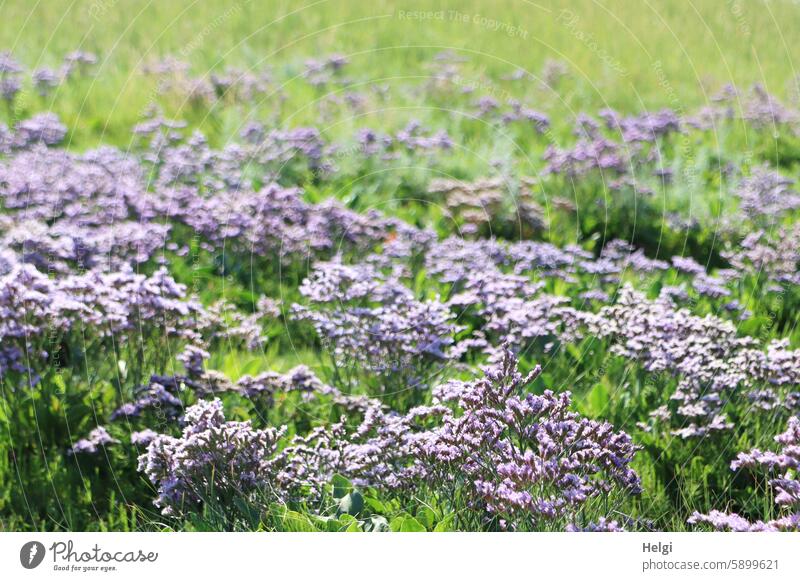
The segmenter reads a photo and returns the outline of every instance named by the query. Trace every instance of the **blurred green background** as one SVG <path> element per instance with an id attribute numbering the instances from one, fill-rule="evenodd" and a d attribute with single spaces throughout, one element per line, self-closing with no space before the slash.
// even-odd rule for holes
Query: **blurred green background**
<path id="1" fill-rule="evenodd" d="M 274 109 L 281 105 L 281 120 L 293 126 L 316 117 L 305 86 L 290 80 L 303 71 L 303 60 L 337 51 L 352 61 L 348 71 L 362 86 L 395 85 L 437 74 L 433 56 L 447 48 L 466 59 L 464 83 L 480 83 L 484 77 L 497 80 L 521 68 L 538 79 L 547 60 L 559 60 L 568 66 L 572 80 L 556 92 L 541 91 L 542 108 L 575 110 L 611 107 L 629 111 L 667 106 L 680 111 L 696 108 L 727 82 L 747 86 L 758 81 L 771 93 L 787 99 L 796 99 L 800 6 L 786 0 L 617 0 L 527 1 L 523 0 L 399 1 L 243 1 L 149 2 L 126 0 L 49 0 L 45 2 L 1 1 L 0 50 L 9 50 L 27 67 L 56 66 L 65 53 L 78 49 L 95 52 L 100 60 L 94 80 L 60 89 L 44 100 L 30 90 L 18 101 L 15 111 L 3 111 L 2 115 L 24 117 L 32 110 L 53 109 L 70 126 L 72 145 L 80 147 L 102 142 L 126 143 L 131 125 L 139 121 L 157 91 L 155 79 L 142 76 L 142 66 L 170 55 L 191 64 L 193 75 L 203 75 L 232 65 L 256 72 L 269 67 L 281 80 L 280 93 L 265 96 L 259 107 Z M 192 117 L 209 134 L 225 137 L 231 111 L 186 112 L 186 102 L 178 98 L 172 102 L 158 101 L 166 110 L 182 117 Z M 387 111 L 371 113 L 387 123 Z M 417 106 L 412 96 L 406 96 L 407 106 Z"/>

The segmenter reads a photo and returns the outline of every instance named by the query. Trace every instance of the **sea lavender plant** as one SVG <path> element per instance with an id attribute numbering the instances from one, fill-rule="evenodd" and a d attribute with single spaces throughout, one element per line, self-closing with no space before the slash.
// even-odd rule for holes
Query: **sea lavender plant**
<path id="1" fill-rule="evenodd" d="M 300 293 L 311 302 L 311 306 L 295 305 L 292 312 L 297 319 L 311 322 L 330 354 L 336 371 L 335 382 L 343 382 L 342 388 L 349 390 L 357 377 L 377 377 L 377 392 L 402 399 L 411 393 L 413 401 L 419 401 L 415 393 L 423 389 L 431 375 L 450 358 L 449 350 L 459 329 L 453 322 L 454 316 L 445 305 L 435 300 L 420 301 L 394 276 L 386 276 L 368 265 L 348 266 L 338 261 L 317 264 L 313 273 L 300 287 Z"/>
<path id="2" fill-rule="evenodd" d="M 285 491 L 272 487 L 278 469 L 271 460 L 286 429 L 269 428 L 262 430 L 255 430 L 250 423 L 225 421 L 221 400 L 201 401 L 187 410 L 185 416 L 186 427 L 179 438 L 161 434 L 152 439 L 145 453 L 139 457 L 139 468 L 158 489 L 158 496 L 155 502 L 165 515 L 175 515 L 198 509 L 204 504 L 211 510 L 230 511 L 236 498 L 250 499 L 262 493 L 272 495 L 278 500 L 285 498 Z"/>
<path id="3" fill-rule="evenodd" d="M 81 439 L 74 443 L 69 452 L 74 455 L 95 455 L 108 446 L 118 444 L 120 441 L 112 437 L 103 426 L 99 426 L 90 432 L 87 438 Z"/>
<path id="4" fill-rule="evenodd" d="M 717 530 L 725 530 L 741 532 L 756 531 L 800 531 L 800 481 L 795 477 L 800 466 L 800 418 L 792 417 L 788 423 L 787 430 L 774 438 L 783 447 L 777 452 L 754 449 L 746 453 L 740 453 L 731 464 L 731 469 L 736 471 L 748 469 L 766 474 L 779 514 L 769 520 L 750 521 L 735 513 L 730 513 L 714 510 L 706 514 L 696 512 L 687 520 L 691 524 L 705 524 Z"/>
<path id="5" fill-rule="evenodd" d="M 7 51 L 0 54 L 0 97 L 8 103 L 12 103 L 18 93 L 21 89 L 21 83 L 20 76 L 22 69 L 19 63 Z"/>

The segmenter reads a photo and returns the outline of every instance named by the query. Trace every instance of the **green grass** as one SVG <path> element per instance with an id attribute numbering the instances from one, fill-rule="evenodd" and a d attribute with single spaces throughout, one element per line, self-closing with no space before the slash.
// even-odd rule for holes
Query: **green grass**
<path id="1" fill-rule="evenodd" d="M 452 134 L 455 150 L 431 159 L 379 163 L 341 157 L 341 171 L 328 180 L 301 172 L 284 179 L 305 189 L 310 202 L 335 196 L 359 211 L 374 207 L 418 225 L 433 225 L 442 236 L 454 230 L 425 186 L 430 177 L 452 176 L 471 179 L 491 174 L 496 159 L 507 163 L 503 173 L 518 177 L 537 173 L 546 145 L 569 141 L 574 114 L 609 107 L 631 112 L 666 107 L 690 114 L 727 82 L 744 87 L 757 82 L 788 102 L 797 101 L 796 59 L 800 12 L 790 1 L 591 1 L 335 2 L 134 2 L 119 0 L 25 2 L 0 0 L 0 50 L 9 49 L 26 67 L 57 66 L 64 54 L 78 48 L 95 52 L 101 58 L 94 75 L 65 85 L 43 99 L 28 86 L 12 108 L 0 109 L 0 121 L 10 124 L 37 111 L 54 110 L 69 127 L 69 148 L 83 150 L 103 143 L 135 149 L 130 132 L 151 104 L 203 131 L 217 147 L 235 139 L 247 119 L 264 119 L 280 126 L 320 125 L 328 139 L 347 142 L 361 126 L 392 132 L 414 118 Z M 0 393 L 0 440 L 7 449 L 0 456 L 0 529 L 111 530 L 227 528 L 212 512 L 178 524 L 164 521 L 152 506 L 153 488 L 135 469 L 135 452 L 128 444 L 113 449 L 110 458 L 80 459 L 64 455 L 66 446 L 105 419 L 136 382 L 116 380 L 116 360 L 137 361 L 139 374 L 175 372 L 176 346 L 154 340 L 142 354 L 101 347 L 65 370 L 51 370 L 32 393 Z M 701 450 L 662 431 L 646 433 L 636 426 L 676 388 L 674 378 L 646 374 L 638 365 L 611 354 L 608 342 L 589 340 L 549 353 L 532 344 L 522 363 L 548 362 L 534 389 L 572 390 L 577 411 L 631 432 L 644 447 L 635 463 L 646 494 L 624 507 L 629 516 L 652 519 L 656 528 L 682 530 L 691 511 L 738 503 L 756 517 L 772 509 L 749 502 L 756 483 L 736 482 L 727 466 L 737 451 L 768 445 L 784 419 L 743 425 L 730 438 L 706 439 Z M 553 211 L 549 229 L 536 235 L 557 245 L 578 242 L 592 251 L 614 236 L 631 240 L 661 258 L 685 253 L 715 267 L 724 265 L 715 223 L 735 207 L 719 169 L 727 162 L 746 169 L 760 160 L 778 161 L 794 176 L 800 152 L 796 136 L 761 134 L 735 124 L 682 144 L 664 143 L 664 153 L 674 165 L 677 183 L 647 199 L 609 192 L 597 179 L 579 186 L 553 178 L 540 192 L 543 205 L 564 194 L 587 210 L 578 216 Z M 245 261 L 220 264 L 216 257 L 193 249 L 197 264 L 171 256 L 170 269 L 177 280 L 192 285 L 206 305 L 222 295 L 243 309 L 260 293 L 284 297 L 284 307 L 301 299 L 296 288 L 308 265 L 300 265 L 279 282 L 268 264 L 254 274 Z M 193 75 L 203 76 L 230 66 L 256 71 L 271 69 L 275 82 L 256 103 L 221 102 L 201 107 L 174 93 L 159 94 L 155 80 L 141 72 L 144 65 L 169 55 L 188 61 Z M 219 346 L 208 365 L 232 378 L 306 363 L 330 381 L 332 372 L 311 329 L 281 320 L 266 330 L 271 340 L 262 354 Z M 753 317 L 739 328 L 764 343 L 781 336 L 800 346 L 798 298 L 795 288 L 776 306 L 759 281 L 746 280 L 735 296 L 753 310 Z M 327 116 L 329 96 L 342 88 L 313 88 L 300 77 L 305 59 L 342 52 L 351 62 L 345 73 L 355 89 L 371 96 L 363 112 L 336 108 Z M 473 100 L 486 93 L 502 101 L 513 96 L 553 117 L 553 132 L 539 136 L 529 129 L 491 124 L 471 116 Z M 373 497 L 366 501 L 395 528 L 447 529 L 453 517 L 427 508 Z M 249 527 L 294 530 L 345 530 L 354 523 L 279 511 L 257 517 Z M 435 77 L 444 67 L 432 59 L 444 49 L 466 59 L 454 87 L 478 87 L 473 95 L 436 88 Z M 545 63 L 553 59 L 567 63 L 569 73 L 551 90 L 540 82 Z M 651 296 L 683 279 L 672 271 L 635 282 Z M 295 411 L 303 404 L 288 400 L 265 419 L 274 423 L 298 423 Z M 685 231 L 668 227 L 662 217 L 667 211 L 695 217 L 702 225 Z M 721 302 L 699 298 L 691 303 L 695 314 L 722 313 Z M 232 418 L 245 419 L 254 410 L 232 397 L 225 402 Z M 577 299 L 577 290 L 549 280 L 547 291 Z M 424 286 L 425 271 L 414 272 L 421 296 L 448 290 Z M 535 77 L 522 83 L 503 79 L 519 68 Z M 423 19 L 408 16 L 418 9 L 435 13 Z M 386 86 L 389 97 L 382 101 L 373 90 Z M 332 411 L 322 407 L 307 416 L 323 417 Z M 476 16 L 502 23 L 497 30 Z M 191 235 L 176 229 L 182 243 Z"/>
<path id="2" fill-rule="evenodd" d="M 103 142 L 127 146 L 130 128 L 154 99 L 156 84 L 140 75 L 142 65 L 170 54 L 189 62 L 198 76 L 233 65 L 255 71 L 269 66 L 286 78 L 287 102 L 268 97 L 251 110 L 196 111 L 179 98 L 163 104 L 168 111 L 188 119 L 214 137 L 227 140 L 245 116 L 280 110 L 281 124 L 298 125 L 315 119 L 315 94 L 291 79 L 301 72 L 303 59 L 335 52 L 346 54 L 352 63 L 349 72 L 366 88 L 385 84 L 392 88 L 430 77 L 438 68 L 429 61 L 434 54 L 446 49 L 470 60 L 461 77 L 462 84 L 479 86 L 490 78 L 497 96 L 534 93 L 542 108 L 565 114 L 611 106 L 624 110 L 665 107 L 688 110 L 708 101 L 710 95 L 726 82 L 744 86 L 757 82 L 781 97 L 795 97 L 799 48 L 793 40 L 800 29 L 800 13 L 792 2 L 775 0 L 681 1 L 576 0 L 571 2 L 517 0 L 434 2 L 267 1 L 142 2 L 118 0 L 23 2 L 1 1 L 0 49 L 10 49 L 27 67 L 55 66 L 66 52 L 79 48 L 96 52 L 101 59 L 96 78 L 67 88 L 46 101 L 28 91 L 16 114 L 49 108 L 61 114 L 71 129 L 72 146 L 81 148 Z M 447 115 L 447 102 L 433 108 L 411 96 L 366 114 L 360 124 L 379 121 L 384 126 L 396 125 L 411 112 L 426 121 Z M 559 59 L 568 65 L 572 76 L 559 86 L 558 94 L 526 84 L 522 90 L 499 82 L 500 77 L 520 68 L 540 78 L 546 60 Z M 407 14 L 420 10 L 435 11 L 433 18 L 413 19 Z M 484 18 L 517 28 L 511 35 L 506 28 L 495 29 Z M 338 121 L 336 129 L 345 129 L 353 120 Z"/>

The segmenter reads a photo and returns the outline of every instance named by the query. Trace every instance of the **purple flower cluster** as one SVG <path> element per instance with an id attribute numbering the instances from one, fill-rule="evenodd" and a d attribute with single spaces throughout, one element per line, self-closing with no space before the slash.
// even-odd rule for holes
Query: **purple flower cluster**
<path id="1" fill-rule="evenodd" d="M 12 102 L 21 88 L 21 82 L 20 75 L 22 69 L 18 62 L 8 53 L 0 53 L 0 97 L 7 102 Z"/>
<path id="2" fill-rule="evenodd" d="M 715 431 L 728 430 L 734 426 L 726 417 L 723 409 L 728 401 L 735 400 L 737 395 L 762 386 L 758 400 L 774 402 L 769 409 L 783 405 L 783 401 L 792 402 L 792 394 L 787 394 L 784 387 L 800 383 L 800 353 L 789 349 L 788 341 L 777 341 L 770 344 L 766 352 L 756 347 L 756 341 L 748 337 L 739 337 L 733 324 L 713 316 L 700 317 L 692 314 L 686 309 L 676 309 L 670 298 L 662 296 L 653 302 L 626 285 L 615 305 L 602 307 L 596 315 L 588 315 L 583 318 L 589 333 L 612 341 L 611 353 L 637 361 L 648 373 L 665 373 L 679 377 L 678 387 L 671 396 L 672 406 L 663 406 L 653 411 L 653 416 L 661 420 L 673 418 L 683 425 L 673 432 L 683 437 L 704 436 Z"/>
<path id="3" fill-rule="evenodd" d="M 449 350 L 459 329 L 453 322 L 453 315 L 444 304 L 434 299 L 421 301 L 394 275 L 385 276 L 375 267 L 366 264 L 347 266 L 338 261 L 317 263 L 310 277 L 300 287 L 300 293 L 310 301 L 311 306 L 295 305 L 292 310 L 295 318 L 311 322 L 333 359 L 336 367 L 346 371 L 355 367 L 381 377 L 406 389 L 423 388 L 433 366 L 447 361 L 451 357 Z"/>
<path id="4" fill-rule="evenodd" d="M 625 143 L 652 142 L 671 133 L 678 132 L 681 128 L 681 122 L 678 116 L 674 111 L 666 109 L 656 112 L 649 112 L 634 116 L 621 116 L 615 111 L 607 109 L 598 113 L 605 122 L 607 127 L 613 131 L 618 132 Z"/>
<path id="5" fill-rule="evenodd" d="M 149 339 L 182 341 L 196 339 L 195 321 L 202 308 L 195 301 L 185 298 L 185 286 L 177 284 L 163 269 L 149 276 L 124 271 L 108 274 L 91 271 L 85 274 L 73 274 L 53 279 L 28 264 L 13 264 L 8 272 L 0 277 L 0 337 L 4 343 L 2 372 L 15 371 L 20 373 L 19 380 L 24 383 L 36 382 L 37 371 L 50 364 L 48 349 L 54 345 L 63 350 L 65 344 L 73 343 L 75 348 L 97 349 L 106 344 L 115 344 L 119 348 L 136 346 L 134 342 Z M 28 353 L 23 366 L 19 352 Z"/>
<path id="6" fill-rule="evenodd" d="M 594 171 L 608 171 L 614 174 L 622 174 L 626 172 L 630 163 L 627 157 L 627 152 L 616 143 L 603 137 L 599 137 L 592 139 L 581 139 L 569 149 L 564 149 L 550 145 L 544 155 L 544 159 L 546 163 L 544 174 L 559 174 L 574 178 L 585 175 Z"/>
<path id="7" fill-rule="evenodd" d="M 689 520 L 689 524 L 706 524 L 718 530 L 741 531 L 800 531 L 800 482 L 796 477 L 800 464 L 800 418 L 792 417 L 785 432 L 776 436 L 774 440 L 783 446 L 778 452 L 755 450 L 745 453 L 740 453 L 735 461 L 731 462 L 731 468 L 736 471 L 746 469 L 767 473 L 768 482 L 774 496 L 774 501 L 783 514 L 772 520 L 752 522 L 735 513 L 726 513 L 716 510 L 706 514 L 695 512 Z"/>
<path id="8" fill-rule="evenodd" d="M 158 497 L 155 502 L 166 516 L 195 508 L 202 503 L 225 507 L 235 497 L 247 497 L 257 493 L 274 494 L 280 499 L 281 491 L 268 488 L 275 478 L 277 470 L 272 458 L 277 450 L 278 442 L 285 431 L 272 428 L 261 430 L 254 429 L 250 422 L 237 422 L 225 421 L 221 400 L 201 401 L 187 410 L 185 417 L 186 426 L 180 438 L 162 435 L 152 438 L 145 453 L 139 457 L 139 468 L 158 489 Z"/>
<path id="9" fill-rule="evenodd" d="M 540 520 L 560 519 L 567 515 L 574 515 L 585 505 L 598 496 L 609 497 L 613 493 L 636 494 L 640 492 L 639 478 L 629 465 L 637 449 L 627 434 L 614 432 L 611 425 L 582 418 L 570 410 L 570 393 L 556 395 L 546 390 L 542 396 L 525 394 L 525 389 L 538 373 L 538 368 L 525 377 L 517 371 L 517 361 L 507 350 L 501 363 L 485 370 L 485 378 L 447 388 L 448 397 L 458 390 L 458 405 L 463 411 L 463 415 L 447 419 L 435 438 L 424 446 L 425 457 L 431 461 L 433 478 L 453 478 L 452 474 L 436 474 L 445 466 L 460 465 L 466 479 L 472 480 L 471 503 L 482 507 L 486 514 L 504 521 L 501 526 L 516 529 L 533 525 Z"/>
<path id="10" fill-rule="evenodd" d="M 129 421 L 139 417 L 148 412 L 159 416 L 159 419 L 176 419 L 183 411 L 183 404 L 178 396 L 180 391 L 188 385 L 195 387 L 193 383 L 180 377 L 164 377 L 152 375 L 148 385 L 139 387 L 135 392 L 133 401 L 123 404 L 112 413 L 110 417 L 112 421 L 124 419 Z"/>
<path id="11" fill-rule="evenodd" d="M 16 250 L 27 261 L 47 270 L 63 272 L 73 268 L 86 269 L 119 267 L 121 263 L 137 264 L 146 261 L 156 249 L 164 245 L 170 227 L 155 220 L 149 222 L 151 197 L 143 192 L 143 174 L 137 162 L 112 149 L 101 149 L 78 155 L 41 147 L 34 147 L 11 156 L 0 167 L 0 198 L 14 224 L 2 231 L 6 244 Z M 27 140 L 52 140 L 54 129 L 47 129 L 47 123 L 58 123 L 46 114 L 43 119 L 34 118 L 26 124 L 22 123 Z"/>
<path id="12" fill-rule="evenodd" d="M 798 122 L 797 112 L 788 108 L 774 96 L 768 93 L 764 87 L 756 83 L 751 89 L 749 97 L 744 104 L 742 118 L 756 127 L 773 128 Z"/>
<path id="13" fill-rule="evenodd" d="M 159 145 L 152 153 L 156 172 L 150 178 L 156 186 L 153 192 L 147 191 L 146 167 L 136 159 L 108 147 L 79 155 L 32 145 L 43 141 L 49 145 L 63 139 L 64 129 L 52 115 L 44 115 L 19 123 L 15 132 L 7 136 L 7 150 L 18 148 L 0 167 L 0 197 L 13 223 L 0 224 L 0 234 L 21 259 L 48 271 L 65 272 L 71 269 L 117 269 L 126 264 L 140 264 L 154 258 L 158 250 L 171 249 L 169 240 L 175 223 L 190 227 L 198 236 L 201 248 L 208 252 L 225 248 L 227 252 L 281 259 L 287 262 L 337 250 L 372 248 L 394 238 L 400 243 L 421 241 L 421 232 L 396 219 L 383 217 L 376 212 L 358 215 L 332 199 L 316 205 L 305 202 L 301 190 L 268 184 L 257 191 L 250 190 L 243 175 L 250 164 L 285 164 L 298 155 L 314 166 L 324 163 L 319 133 L 297 130 L 273 135 L 269 145 L 257 144 L 248 148 L 232 145 L 220 152 L 211 150 L 201 138 Z M 139 128 L 139 133 L 174 132 L 181 126 L 156 117 Z"/>
<path id="14" fill-rule="evenodd" d="M 77 455 L 92 455 L 96 454 L 110 445 L 118 444 L 119 440 L 113 439 L 104 426 L 99 426 L 90 432 L 87 438 L 78 440 L 69 450 L 70 454 Z"/>
<path id="15" fill-rule="evenodd" d="M 512 354 L 507 350 L 501 362 L 485 370 L 485 377 L 470 381 L 451 381 L 434 390 L 439 404 L 413 408 L 403 415 L 389 410 L 376 400 L 365 400 L 359 408 L 363 421 L 350 429 L 344 421 L 294 437 L 284 448 L 281 443 L 285 428 L 257 430 L 248 422 L 225 421 L 220 400 L 202 401 L 186 411 L 181 438 L 144 431 L 133 434 L 133 443 L 147 443 L 147 452 L 140 457 L 139 467 L 158 488 L 157 504 L 168 515 L 196 509 L 202 504 L 217 506 L 241 497 L 256 505 L 318 500 L 333 474 L 340 473 L 360 486 L 371 486 L 400 497 L 430 486 L 453 493 L 442 497 L 478 515 L 480 527 L 521 530 L 547 523 L 559 528 L 577 522 L 590 506 L 594 512 L 640 491 L 639 478 L 629 465 L 637 449 L 628 436 L 607 424 L 588 420 L 569 410 L 569 393 L 534 395 L 527 392 L 539 368 L 523 377 Z M 239 389 L 248 396 L 254 388 L 259 395 L 281 389 L 300 389 L 341 398 L 336 389 L 327 388 L 306 370 L 295 370 L 283 377 L 275 375 L 240 380 Z M 603 516 L 586 530 L 618 530 L 617 523 Z"/>
<path id="16" fill-rule="evenodd" d="M 740 199 L 740 211 L 746 217 L 763 216 L 771 218 L 777 217 L 800 206 L 800 195 L 789 187 L 795 182 L 782 176 L 774 169 L 764 166 L 760 166 L 753 169 L 751 175 L 741 181 L 737 194 Z"/>
<path id="17" fill-rule="evenodd" d="M 49 68 L 38 69 L 30 75 L 34 86 L 41 96 L 47 96 L 54 88 L 75 77 L 87 74 L 92 66 L 96 64 L 98 58 L 92 53 L 80 51 L 75 51 L 66 55 L 59 70 L 55 71 Z M 0 57 L 0 97 L 9 103 L 13 102 L 22 88 L 24 68 L 7 52 L 1 52 Z"/>
<path id="18" fill-rule="evenodd" d="M 194 104 L 210 106 L 220 101 L 235 102 L 251 102 L 255 99 L 262 98 L 270 89 L 276 90 L 272 84 L 272 76 L 269 70 L 251 71 L 228 67 L 223 70 L 196 76 L 191 75 L 189 63 L 168 56 L 160 60 L 147 63 L 143 68 L 142 72 L 157 79 L 158 94 L 176 95 Z"/>
<path id="19" fill-rule="evenodd" d="M 596 523 L 590 523 L 584 526 L 573 524 L 568 525 L 566 530 L 569 532 L 624 532 L 625 530 L 618 521 L 606 519 L 605 517 L 601 517 Z"/>
<path id="20" fill-rule="evenodd" d="M 493 97 L 484 96 L 479 99 L 476 104 L 478 111 L 477 116 L 484 118 L 498 118 L 505 124 L 522 121 L 530 123 L 538 133 L 543 133 L 548 130 L 551 124 L 550 118 L 545 114 L 541 112 L 525 106 L 519 100 L 513 99 L 509 99 L 504 107 Z"/>
<path id="21" fill-rule="evenodd" d="M 766 282 L 768 291 L 781 291 L 785 285 L 800 284 L 800 236 L 800 226 L 774 228 L 769 231 L 757 230 L 746 235 L 736 247 L 727 248 L 722 254 L 742 276 L 751 276 Z"/>
<path id="22" fill-rule="evenodd" d="M 453 146 L 453 142 L 447 133 L 442 130 L 435 132 L 426 128 L 420 122 L 412 120 L 394 135 L 383 133 L 370 129 L 361 129 L 356 133 L 357 151 L 369 158 L 377 157 L 386 161 L 398 158 L 401 154 L 428 153 L 435 151 L 450 150 Z"/>
<path id="23" fill-rule="evenodd" d="M 335 81 L 337 77 L 348 63 L 348 59 L 344 55 L 338 54 L 332 54 L 321 60 L 313 59 L 305 61 L 305 68 L 303 75 L 312 86 L 322 86 Z"/>
<path id="24" fill-rule="evenodd" d="M 419 121 L 412 121 L 404 128 L 396 134 L 395 141 L 403 146 L 410 151 L 440 149 L 446 150 L 452 148 L 453 144 L 452 140 L 446 132 L 441 130 L 432 134 L 425 129 Z"/>
<path id="25" fill-rule="evenodd" d="M 629 465 L 637 449 L 627 434 L 614 431 L 610 424 L 594 422 L 569 411 L 570 397 L 568 393 L 556 395 L 549 391 L 540 396 L 526 393 L 539 368 L 524 377 L 517 369 L 517 362 L 510 351 L 505 351 L 502 361 L 486 369 L 484 378 L 465 382 L 451 381 L 433 391 L 440 403 L 430 407 L 414 408 L 403 416 L 384 412 L 377 406 L 368 410 L 364 420 L 342 452 L 346 474 L 356 481 L 402 494 L 404 490 L 412 494 L 426 486 L 433 486 L 454 503 L 460 503 L 479 519 L 479 526 L 512 529 L 528 529 L 546 522 L 570 522 L 596 499 L 603 498 L 613 503 L 619 495 L 638 494 L 640 490 L 639 478 Z M 455 413 L 443 403 L 455 403 Z"/>
<path id="26" fill-rule="evenodd" d="M 283 374 L 270 371 L 253 376 L 247 375 L 242 376 L 236 383 L 234 389 L 243 396 L 249 399 L 272 405 L 277 394 L 286 394 L 294 392 L 301 393 L 305 398 L 320 395 L 338 395 L 338 391 L 323 383 L 307 366 L 298 366 Z"/>

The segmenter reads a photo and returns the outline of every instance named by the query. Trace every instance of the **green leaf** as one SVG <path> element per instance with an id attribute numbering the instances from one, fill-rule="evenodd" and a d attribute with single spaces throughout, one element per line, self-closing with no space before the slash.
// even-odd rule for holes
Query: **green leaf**
<path id="1" fill-rule="evenodd" d="M 428 507 L 423 507 L 418 509 L 416 513 L 416 519 L 428 530 L 432 529 L 436 520 L 436 516 L 433 510 Z"/>
<path id="2" fill-rule="evenodd" d="M 581 349 L 573 344 L 566 344 L 565 346 L 567 351 L 576 361 L 580 361 L 582 358 L 582 354 Z"/>
<path id="3" fill-rule="evenodd" d="M 439 522 L 433 530 L 433 532 L 448 532 L 453 530 L 452 525 L 453 515 L 449 515 Z"/>
<path id="4" fill-rule="evenodd" d="M 317 530 L 325 532 L 341 532 L 346 524 L 338 519 L 330 516 L 314 516 L 310 518 Z"/>
<path id="5" fill-rule="evenodd" d="M 53 382 L 57 390 L 57 393 L 62 394 L 66 394 L 66 384 L 63 377 L 60 373 L 56 373 L 53 377 Z"/>
<path id="6" fill-rule="evenodd" d="M 607 410 L 610 399 L 607 387 L 601 383 L 597 383 L 587 396 L 587 401 L 591 410 L 594 414 L 601 414 Z"/>
<path id="7" fill-rule="evenodd" d="M 333 490 L 333 494 L 335 498 L 342 498 L 350 492 L 353 488 L 352 483 L 346 478 L 338 474 L 334 474 L 332 478 Z"/>
<path id="8" fill-rule="evenodd" d="M 388 512 L 386 505 L 382 502 L 376 498 L 372 496 L 366 496 L 364 500 L 367 505 L 375 512 L 382 513 Z"/>
<path id="9" fill-rule="evenodd" d="M 390 527 L 391 531 L 396 532 L 426 532 L 427 529 L 418 521 L 413 517 L 409 515 L 401 515 L 391 520 Z"/>
<path id="10" fill-rule="evenodd" d="M 286 511 L 282 518 L 282 523 L 285 530 L 289 532 L 319 532 L 319 530 L 306 515 L 293 511 Z"/>
<path id="11" fill-rule="evenodd" d="M 364 499 L 360 492 L 354 491 L 341 498 L 339 504 L 337 514 L 344 514 L 356 516 L 360 513 L 364 506 Z"/>

